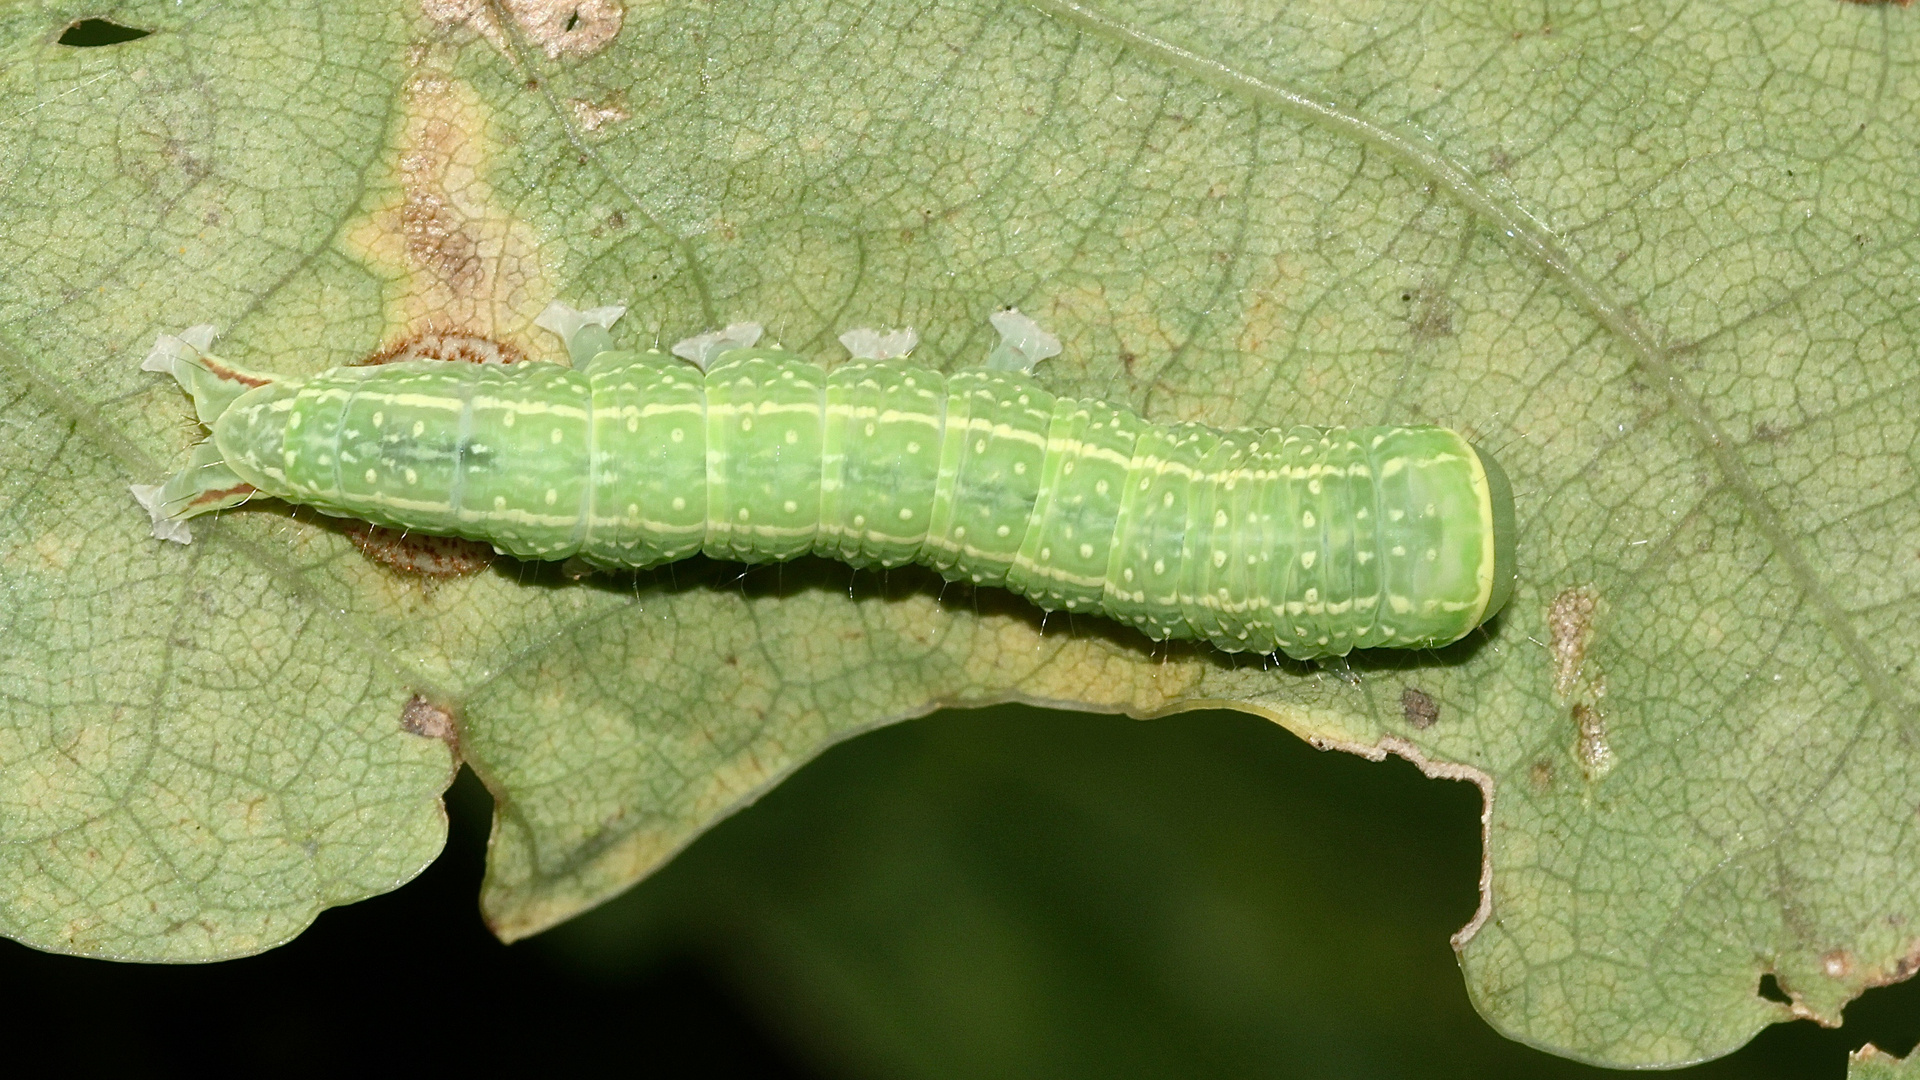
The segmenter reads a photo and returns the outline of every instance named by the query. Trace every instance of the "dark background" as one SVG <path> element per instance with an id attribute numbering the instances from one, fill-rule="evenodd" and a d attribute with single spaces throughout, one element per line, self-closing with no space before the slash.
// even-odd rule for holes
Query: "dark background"
<path id="1" fill-rule="evenodd" d="M 487 935 L 476 909 L 490 802 L 469 773 L 453 789 L 450 848 L 419 880 L 388 896 L 328 912 L 296 942 L 259 957 L 191 968 L 125 965 L 52 956 L 0 942 L 1 1007 L 15 1065 L 46 1046 L 66 1070 L 341 1072 L 444 1066 L 495 1073 L 597 1060 L 647 1075 L 782 1077 L 1575 1077 L 1608 1075 L 1504 1040 L 1471 1010 L 1447 939 L 1475 909 L 1479 796 L 1470 784 L 1425 780 L 1411 765 L 1317 752 L 1270 722 L 1234 713 L 1192 713 L 1151 722 L 1012 707 L 942 714 L 876 732 L 834 749 L 621 898 L 550 933 L 507 948 Z M 1844 1077 L 1846 1051 L 1868 1041 L 1905 1053 L 1920 1035 L 1920 980 L 1867 993 L 1832 1032 L 1803 1022 L 1771 1027 L 1740 1053 L 1682 1074 L 1692 1078 Z"/>

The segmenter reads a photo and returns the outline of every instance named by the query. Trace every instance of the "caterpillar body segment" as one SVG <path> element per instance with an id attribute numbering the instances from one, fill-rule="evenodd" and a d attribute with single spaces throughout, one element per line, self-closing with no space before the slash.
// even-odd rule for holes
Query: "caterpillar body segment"
<path id="1" fill-rule="evenodd" d="M 912 332 L 852 331 L 846 343 L 860 357 L 829 371 L 778 348 L 756 348 L 760 327 L 743 323 L 678 344 L 670 354 L 613 349 L 607 331 L 619 309 L 556 310 L 541 322 L 566 338 L 577 364 L 480 365 L 426 360 L 329 370 L 303 380 L 238 371 L 188 341 L 166 365 L 192 394 L 213 436 L 149 503 L 158 534 L 185 541 L 183 520 L 260 492 L 338 515 L 419 532 L 480 539 L 519 559 L 578 559 L 603 568 L 643 568 L 701 553 L 723 560 L 764 563 L 814 553 L 866 568 L 924 564 L 949 579 L 1014 590 L 1047 609 L 1104 614 L 1157 638 L 1203 639 L 1226 651 L 1281 652 L 1301 660 L 1375 647 L 1432 647 L 1456 641 L 1498 611 L 1512 589 L 1512 498 L 1497 464 L 1453 431 L 1435 427 L 1215 429 L 1196 424 L 1151 424 L 1121 406 L 1050 395 L 1027 371 L 1060 344 L 1015 311 L 995 317 L 1002 339 L 988 367 L 944 375 L 903 360 Z"/>

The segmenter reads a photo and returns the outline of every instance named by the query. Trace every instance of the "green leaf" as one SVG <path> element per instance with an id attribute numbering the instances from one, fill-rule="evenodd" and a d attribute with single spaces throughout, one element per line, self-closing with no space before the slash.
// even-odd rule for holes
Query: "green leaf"
<path id="1" fill-rule="evenodd" d="M 1897 1057 L 1879 1049 L 1869 1042 L 1858 1051 L 1849 1056 L 1848 1080 L 1901 1080 L 1906 1077 L 1920 1075 L 1920 1056 L 1910 1054 L 1904 1058 Z"/>
<path id="2" fill-rule="evenodd" d="M 1147 715 L 1218 703 L 1264 714 L 1319 745 L 1403 756 L 1489 791 L 1487 906 L 1458 939 L 1469 988 L 1485 1016 L 1511 1036 L 1596 1063 L 1666 1065 L 1720 1054 L 1793 1014 L 1831 1021 L 1861 988 L 1910 974 L 1920 950 L 1913 672 L 1920 618 L 1915 486 L 1920 239 L 1910 193 L 1920 96 L 1913 14 L 1887 5 L 1594 6 L 1548 25 L 1536 9 L 1165 4 L 631 4 L 427 0 L 418 8 L 332 3 L 219 8 L 129 3 L 113 19 L 152 34 L 98 49 L 58 45 L 68 9 L 18 6 L 0 16 L 0 225 L 10 257 L 0 277 L 4 617 L 0 775 L 4 931 L 41 947 L 176 960 L 234 955 L 285 939 L 318 909 L 404 881 L 437 847 L 448 752 L 428 734 L 447 727 L 500 801 L 484 908 L 502 937 L 529 935 L 619 891 L 833 741 L 940 705 L 1016 699 Z M 1153 419 L 1235 424 L 1432 422 L 1465 428 L 1498 453 L 1520 496 L 1522 588 L 1486 635 L 1440 653 L 1358 657 L 1352 675 L 1147 642 L 1094 620 L 1045 619 L 1010 597 L 813 562 L 748 570 L 705 563 L 580 583 L 535 566 L 431 580 L 368 561 L 337 524 L 263 504 L 223 516 L 186 549 L 153 541 L 125 488 L 177 467 L 195 436 L 183 397 L 137 365 L 156 332 L 213 322 L 232 360 L 297 373 L 358 359 L 428 331 L 475 334 L 543 359 L 559 350 L 530 320 L 554 296 L 579 305 L 628 302 L 627 340 L 666 341 L 750 317 L 789 347 L 828 361 L 848 326 L 915 325 L 927 363 L 977 364 L 996 305 L 1019 304 L 1068 345 L 1040 374 L 1054 391 L 1124 402 Z M 1792 1005 L 1757 995 L 1772 972 Z"/>

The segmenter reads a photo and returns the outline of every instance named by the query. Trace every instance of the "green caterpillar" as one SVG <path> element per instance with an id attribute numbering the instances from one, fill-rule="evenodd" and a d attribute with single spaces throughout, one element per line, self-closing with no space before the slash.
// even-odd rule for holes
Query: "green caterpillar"
<path id="1" fill-rule="evenodd" d="M 174 375 L 213 434 L 164 486 L 133 488 L 153 516 L 155 536 L 188 542 L 185 519 L 266 494 L 332 514 L 426 533 L 480 539 L 519 559 L 579 559 L 599 568 L 643 568 L 695 555 L 752 563 L 819 554 L 865 568 L 925 564 L 948 579 L 1014 590 L 1046 609 L 1100 613 L 1158 638 L 1203 639 L 1226 651 L 1281 652 L 1298 659 L 1343 655 L 1357 647 L 1431 648 L 1456 641 L 1499 611 L 1513 590 L 1512 494 L 1499 466 L 1454 431 L 1435 427 L 1216 429 L 1193 423 L 1150 424 L 1122 407 L 1050 395 L 1026 372 L 1060 346 L 1031 320 L 1010 309 L 993 317 L 1003 339 L 983 368 L 947 375 L 901 362 L 914 337 L 855 330 L 843 338 L 856 360 L 828 371 L 777 348 L 753 348 L 760 328 L 745 323 L 676 344 L 671 355 L 615 349 L 609 331 L 624 307 L 578 312 L 556 303 L 539 322 L 563 336 L 575 363 L 476 364 L 426 360 L 334 368 L 304 379 L 243 370 L 210 355 L 211 327 L 162 338 L 143 366 Z"/>

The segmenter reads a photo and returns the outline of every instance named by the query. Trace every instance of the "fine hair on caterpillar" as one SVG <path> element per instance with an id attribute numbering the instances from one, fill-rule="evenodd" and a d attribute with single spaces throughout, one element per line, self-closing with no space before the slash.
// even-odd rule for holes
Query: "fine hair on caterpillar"
<path id="1" fill-rule="evenodd" d="M 950 581 L 1012 590 L 1047 611 L 1106 616 L 1157 639 L 1199 639 L 1227 652 L 1283 653 L 1298 660 L 1344 655 L 1354 648 L 1430 648 L 1456 641 L 1497 613 L 1513 591 L 1513 496 L 1500 466 L 1456 431 L 1432 426 L 1233 428 L 1150 423 L 1122 406 L 1049 394 L 1031 372 L 1062 346 L 1033 320 L 1010 308 L 991 317 L 1000 339 L 981 367 L 946 375 L 911 363 L 914 331 L 849 330 L 841 339 L 853 359 L 829 370 L 760 340 L 760 326 L 741 322 L 676 343 L 668 352 L 616 348 L 610 330 L 625 308 L 578 310 L 556 302 L 537 323 L 564 339 L 573 365 L 424 359 L 330 369 L 304 378 L 242 369 L 213 355 L 211 326 L 161 336 L 142 367 L 172 374 L 212 435 L 165 484 L 133 488 L 161 538 L 189 543 L 188 519 L 261 495 L 412 533 L 472 539 L 524 560 L 575 560 L 595 568 L 640 569 L 703 554 L 721 560 L 765 564 L 814 553 L 859 567 L 926 566 Z"/>

